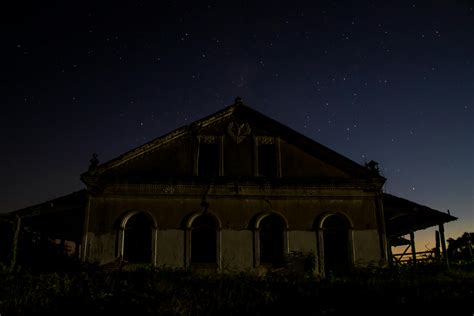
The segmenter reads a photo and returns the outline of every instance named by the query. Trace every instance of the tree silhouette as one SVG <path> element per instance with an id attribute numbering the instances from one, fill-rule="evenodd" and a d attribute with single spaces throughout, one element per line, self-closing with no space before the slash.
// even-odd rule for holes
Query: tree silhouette
<path id="1" fill-rule="evenodd" d="M 449 244 L 447 251 L 448 256 L 451 262 L 460 262 L 464 261 L 471 262 L 473 261 L 473 255 L 474 249 L 473 251 L 474 239 L 474 233 L 465 232 L 462 236 L 456 239 L 450 238 L 447 240 Z"/>

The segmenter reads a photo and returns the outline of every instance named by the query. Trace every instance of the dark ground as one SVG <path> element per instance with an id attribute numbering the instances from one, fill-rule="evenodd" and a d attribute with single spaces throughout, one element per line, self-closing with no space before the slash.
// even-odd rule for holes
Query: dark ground
<path id="1" fill-rule="evenodd" d="M 94 267 L 82 267 L 74 271 L 62 272 L 30 272 L 20 269 L 15 272 L 2 271 L 0 278 L 0 314 L 5 315 L 34 314 L 80 314 L 100 312 L 134 315 L 261 315 L 275 314 L 306 315 L 348 315 L 352 314 L 403 315 L 410 314 L 429 315 L 472 315 L 474 311 L 474 264 L 452 268 L 448 273 L 438 266 L 426 266 L 415 269 L 408 268 L 393 270 L 371 270 L 357 271 L 350 277 L 319 279 L 312 277 L 280 273 L 272 273 L 264 277 L 245 274 L 201 276 L 184 271 L 158 270 L 144 267 L 134 271 L 121 271 L 107 272 Z"/>

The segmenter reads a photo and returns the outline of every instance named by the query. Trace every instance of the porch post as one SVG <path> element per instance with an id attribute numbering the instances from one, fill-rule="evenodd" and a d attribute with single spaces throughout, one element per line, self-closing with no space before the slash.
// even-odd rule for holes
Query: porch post
<path id="1" fill-rule="evenodd" d="M 390 256 L 391 251 L 389 243 L 389 238 L 387 238 L 386 229 L 385 224 L 384 209 L 382 198 L 383 193 L 379 193 L 376 197 L 375 205 L 376 211 L 376 215 L 379 237 L 379 245 L 381 253 L 381 260 L 387 262 L 391 260 Z"/>
<path id="2" fill-rule="evenodd" d="M 394 265 L 394 260 L 392 250 L 392 246 L 390 242 L 390 239 L 387 238 L 387 245 L 388 259 L 389 265 L 392 266 Z"/>
<path id="3" fill-rule="evenodd" d="M 13 271 L 16 265 L 17 254 L 18 250 L 18 244 L 19 236 L 21 228 L 21 217 L 18 215 L 16 215 L 16 225 L 14 233 L 12 245 L 11 254 L 10 270 Z"/>
<path id="4" fill-rule="evenodd" d="M 441 242 L 442 251 L 442 255 L 444 263 L 447 269 L 449 269 L 449 262 L 446 249 L 445 237 L 444 230 L 444 226 L 442 222 L 439 226 L 439 230 Z"/>
<path id="5" fill-rule="evenodd" d="M 410 232 L 410 243 L 412 255 L 413 265 L 416 265 L 416 256 L 415 241 L 414 232 Z"/>
<path id="6" fill-rule="evenodd" d="M 435 231 L 435 239 L 436 243 L 435 250 L 435 256 L 436 260 L 439 260 L 440 258 L 440 251 L 439 253 L 440 245 L 440 235 L 439 231 Z"/>

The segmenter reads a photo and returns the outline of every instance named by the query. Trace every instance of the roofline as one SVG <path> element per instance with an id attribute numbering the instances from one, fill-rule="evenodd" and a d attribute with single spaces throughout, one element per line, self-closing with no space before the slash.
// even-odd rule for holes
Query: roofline
<path id="1" fill-rule="evenodd" d="M 236 106 L 235 102 L 234 104 L 228 106 L 223 109 L 206 116 L 187 125 L 182 126 L 139 146 L 128 151 L 100 165 L 95 169 L 95 173 L 102 173 L 107 170 L 121 165 L 139 156 L 143 153 L 157 148 L 173 140 L 185 135 L 196 126 L 206 126 L 224 117 L 229 116 L 232 114 Z M 81 174 L 81 178 L 89 173 L 89 170 Z"/>
<path id="2" fill-rule="evenodd" d="M 424 215 L 429 219 L 421 223 L 416 223 L 412 226 L 403 228 L 390 235 L 390 237 L 396 237 L 406 235 L 412 231 L 416 231 L 425 229 L 439 225 L 457 220 L 458 218 L 449 214 L 436 210 L 424 205 L 387 193 L 383 193 L 383 198 L 387 197 L 398 200 L 409 205 L 408 209 L 415 214 L 409 214 L 411 213 L 401 211 L 400 216 L 394 217 L 390 219 L 386 217 L 386 225 L 392 220 L 394 220 L 399 217 L 410 216 L 410 215 L 417 216 L 424 216 L 420 213 L 417 214 L 414 208 L 418 208 L 422 211 L 427 212 L 431 212 L 431 218 L 429 214 Z M 385 207 L 385 201 L 384 203 L 384 209 Z"/>
<path id="3" fill-rule="evenodd" d="M 82 194 L 87 192 L 87 189 L 80 189 L 82 190 L 75 191 L 71 193 L 49 200 L 30 206 L 20 209 L 12 211 L 5 213 L 4 212 L 5 216 L 18 215 L 23 215 L 29 213 L 33 213 L 40 210 L 40 209 L 48 204 L 54 203 L 70 197 L 74 195 Z"/>
<path id="4" fill-rule="evenodd" d="M 387 193 L 383 193 L 384 196 L 395 198 L 404 201 L 402 202 L 407 202 L 411 204 L 415 204 L 416 206 L 420 206 L 427 210 L 442 214 L 442 216 L 449 217 L 452 219 L 449 221 L 452 221 L 459 219 L 456 217 L 438 210 L 436 210 L 422 204 L 416 203 L 418 202 L 411 201 L 407 199 L 397 196 Z"/>
<path id="5" fill-rule="evenodd" d="M 241 97 L 237 97 L 234 103 L 221 110 L 217 111 L 191 123 L 180 127 L 126 152 L 104 163 L 97 166 L 93 171 L 93 175 L 97 176 L 110 169 L 121 165 L 135 158 L 148 151 L 154 150 L 167 143 L 183 136 L 187 134 L 194 129 L 207 126 L 221 119 L 232 115 L 237 108 L 241 108 L 248 111 L 251 111 L 283 130 L 297 138 L 303 139 L 305 143 L 308 142 L 314 146 L 319 150 L 326 151 L 333 155 L 342 162 L 348 164 L 369 176 L 383 180 L 384 183 L 387 179 L 379 174 L 373 174 L 363 166 L 349 158 L 310 138 L 274 119 L 242 103 Z M 80 174 L 82 180 L 88 176 L 92 175 L 90 170 Z"/>
<path id="6" fill-rule="evenodd" d="M 369 170 L 360 164 L 349 158 L 316 141 L 313 139 L 297 131 L 274 119 L 248 106 L 244 104 L 240 104 L 242 108 L 252 111 L 261 116 L 265 119 L 270 121 L 271 123 L 276 125 L 280 128 L 292 134 L 297 138 L 303 139 L 308 142 L 314 146 L 319 147 L 319 149 L 326 151 L 333 155 L 334 155 L 343 161 L 350 164 L 354 167 L 359 169 L 368 175 L 370 174 L 373 177 L 383 179 L 384 183 L 386 180 L 386 178 L 380 175 L 371 174 Z"/>

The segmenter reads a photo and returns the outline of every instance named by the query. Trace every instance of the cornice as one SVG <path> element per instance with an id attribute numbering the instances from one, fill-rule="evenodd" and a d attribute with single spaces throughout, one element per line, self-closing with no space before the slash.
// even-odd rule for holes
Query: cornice
<path id="1" fill-rule="evenodd" d="M 353 181 L 345 183 L 325 183 L 303 184 L 289 184 L 277 185 L 269 183 L 261 183 L 257 184 L 233 182 L 214 184 L 180 183 L 179 184 L 163 183 L 111 183 L 103 185 L 100 195 L 142 195 L 180 197 L 190 197 L 194 196 L 199 197 L 206 196 L 239 197 L 255 197 L 259 196 L 266 197 L 311 197 L 334 196 L 373 196 L 379 192 L 376 186 L 365 181 Z"/>

